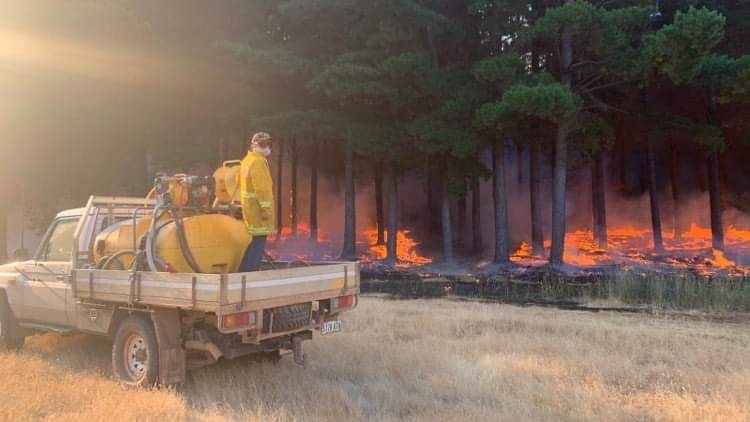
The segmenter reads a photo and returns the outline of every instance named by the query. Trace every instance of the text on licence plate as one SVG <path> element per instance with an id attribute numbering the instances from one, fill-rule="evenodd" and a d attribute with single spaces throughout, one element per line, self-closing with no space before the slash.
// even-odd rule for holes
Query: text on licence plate
<path id="1" fill-rule="evenodd" d="M 321 335 L 325 335 L 341 331 L 341 320 L 331 320 L 333 321 L 328 321 L 324 322 L 320 329 Z"/>

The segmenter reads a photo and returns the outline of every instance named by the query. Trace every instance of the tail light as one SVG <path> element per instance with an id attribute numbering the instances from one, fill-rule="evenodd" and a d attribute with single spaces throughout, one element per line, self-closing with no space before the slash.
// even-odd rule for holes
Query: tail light
<path id="1" fill-rule="evenodd" d="M 248 327 L 255 325 L 255 312 L 242 312 L 240 313 L 228 314 L 222 316 L 222 327 L 225 329 L 230 330 Z"/>
<path id="2" fill-rule="evenodd" d="M 332 307 L 334 311 L 336 311 L 354 307 L 357 303 L 357 299 L 356 295 L 351 295 L 347 296 L 343 296 L 332 299 Z"/>

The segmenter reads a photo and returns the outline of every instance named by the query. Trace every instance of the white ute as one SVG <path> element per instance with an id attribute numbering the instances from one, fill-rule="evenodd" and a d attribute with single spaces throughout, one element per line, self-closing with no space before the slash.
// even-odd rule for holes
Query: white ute
<path id="1" fill-rule="evenodd" d="M 113 369 L 118 378 L 131 385 L 176 384 L 184 381 L 188 369 L 251 354 L 262 354 L 274 360 L 291 351 L 296 363 L 303 363 L 302 341 L 311 339 L 315 329 L 326 335 L 341 330 L 340 314 L 356 307 L 359 293 L 359 268 L 356 262 L 309 263 L 299 267 L 277 262 L 276 268 L 256 272 L 223 274 L 171 273 L 125 270 L 99 270 L 93 268 L 92 247 L 97 234 L 110 225 L 134 217 L 143 206 L 142 198 L 91 197 L 86 207 L 59 213 L 49 228 L 32 260 L 0 266 L 0 347 L 15 349 L 22 347 L 25 337 L 37 332 L 55 332 L 61 334 L 86 333 L 113 337 Z"/>

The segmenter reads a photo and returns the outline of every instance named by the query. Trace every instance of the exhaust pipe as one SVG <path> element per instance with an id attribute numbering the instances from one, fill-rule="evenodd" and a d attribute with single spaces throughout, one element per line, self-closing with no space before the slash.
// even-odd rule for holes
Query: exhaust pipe
<path id="1" fill-rule="evenodd" d="M 224 355 L 220 350 L 216 344 L 210 341 L 205 341 L 189 340 L 185 342 L 185 348 L 191 350 L 206 352 L 212 357 L 214 361 L 218 361 Z"/>

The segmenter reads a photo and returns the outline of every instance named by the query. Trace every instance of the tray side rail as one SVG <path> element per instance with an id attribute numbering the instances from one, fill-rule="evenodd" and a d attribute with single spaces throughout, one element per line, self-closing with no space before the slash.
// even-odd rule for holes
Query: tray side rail
<path id="1" fill-rule="evenodd" d="M 255 310 L 355 294 L 359 294 L 360 283 L 358 262 L 329 262 L 328 263 L 301 267 L 245 273 L 228 274 L 221 293 L 220 300 L 222 313 L 229 313 L 241 310 Z"/>
<path id="2" fill-rule="evenodd" d="M 129 305 L 146 305 L 160 307 L 174 307 L 209 312 L 216 312 L 219 308 L 219 293 L 226 276 L 214 274 L 168 273 L 114 270 L 79 269 L 74 271 L 73 280 L 73 289 L 76 298 L 91 301 L 111 302 Z"/>

